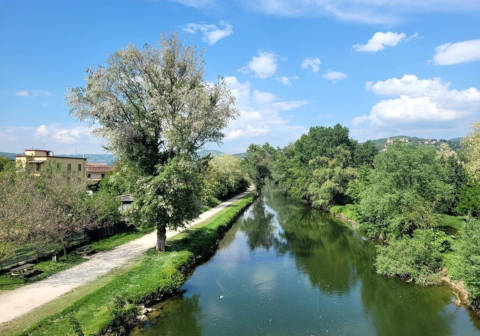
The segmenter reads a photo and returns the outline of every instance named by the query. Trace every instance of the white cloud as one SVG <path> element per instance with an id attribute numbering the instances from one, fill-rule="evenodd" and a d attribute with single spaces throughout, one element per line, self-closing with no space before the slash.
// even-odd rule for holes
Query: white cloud
<path id="1" fill-rule="evenodd" d="M 102 148 L 104 141 L 92 134 L 92 129 L 83 125 L 66 126 L 59 124 L 43 124 L 36 127 L 10 126 L 0 127 L 0 142 L 4 151 L 9 151 L 18 153 L 22 153 L 25 148 L 39 148 L 52 150 L 58 154 L 79 153 L 98 153 L 105 152 Z"/>
<path id="2" fill-rule="evenodd" d="M 473 116 L 480 111 L 480 91 L 474 87 L 463 90 L 450 89 L 450 83 L 443 82 L 438 78 L 421 80 L 416 75 L 405 75 L 401 78 L 392 78 L 385 81 L 368 82 L 365 87 L 378 95 L 393 97 L 393 99 L 386 99 L 379 102 L 372 108 L 369 114 L 358 117 L 353 120 L 354 125 L 359 125 L 369 120 L 371 126 L 380 127 L 393 127 L 401 125 L 410 125 L 410 127 L 419 127 L 424 124 L 450 127 L 452 122 L 460 121 Z"/>
<path id="3" fill-rule="evenodd" d="M 49 133 L 48 129 L 46 125 L 40 125 L 36 130 L 35 135 L 40 136 L 47 136 Z"/>
<path id="4" fill-rule="evenodd" d="M 397 45 L 401 41 L 406 39 L 406 33 L 382 32 L 376 32 L 369 41 L 365 44 L 356 44 L 352 47 L 357 51 L 362 52 L 377 52 L 382 50 L 388 46 L 392 47 Z"/>
<path id="5" fill-rule="evenodd" d="M 33 97 L 48 96 L 52 96 L 52 93 L 48 91 L 44 90 L 31 90 L 33 91 L 27 90 L 23 90 L 15 92 L 14 93 L 15 96 L 24 97 Z"/>
<path id="6" fill-rule="evenodd" d="M 239 70 L 245 72 L 253 72 L 256 77 L 263 79 L 268 78 L 274 75 L 277 69 L 277 60 L 278 56 L 273 52 L 269 52 L 259 51 L 257 55 L 252 57 L 251 61 L 244 67 Z"/>
<path id="7" fill-rule="evenodd" d="M 475 39 L 473 40 L 465 41 L 454 43 L 446 43 L 436 47 L 436 52 L 433 58 L 435 65 L 450 65 L 468 62 L 476 61 L 480 60 L 480 39 Z"/>
<path id="8" fill-rule="evenodd" d="M 276 80 L 280 82 L 284 85 L 289 86 L 293 83 L 294 80 L 298 80 L 298 76 L 281 76 L 276 78 Z"/>
<path id="9" fill-rule="evenodd" d="M 347 78 L 347 74 L 346 74 L 342 72 L 332 71 L 328 71 L 330 72 L 326 72 L 323 76 L 323 78 L 332 82 L 335 83 L 338 81 L 343 80 Z"/>
<path id="10" fill-rule="evenodd" d="M 197 8 L 205 7 L 213 4 L 214 2 L 214 0 L 171 0 L 171 1 L 179 3 L 186 6 Z"/>
<path id="11" fill-rule="evenodd" d="M 248 144 L 257 141 L 263 142 L 269 139 L 283 144 L 287 141 L 291 141 L 304 132 L 304 127 L 290 125 L 289 121 L 280 115 L 280 112 L 289 111 L 307 104 L 307 101 L 303 100 L 285 101 L 280 99 L 272 93 L 253 89 L 248 81 L 241 82 L 234 76 L 224 78 L 227 84 L 236 99 L 236 104 L 239 111 L 239 117 L 231 123 L 225 131 L 225 143 L 232 145 L 232 142 L 236 142 L 238 150 L 244 150 Z M 243 144 L 243 148 L 239 147 Z"/>
<path id="12" fill-rule="evenodd" d="M 194 34 L 197 32 L 201 32 L 203 41 L 204 41 L 210 45 L 217 43 L 221 39 L 230 36 L 233 32 L 233 27 L 229 24 L 221 21 L 218 26 L 214 24 L 206 24 L 190 23 L 185 26 L 183 30 L 189 33 Z"/>
<path id="13" fill-rule="evenodd" d="M 301 66 L 302 69 L 309 69 L 309 68 L 314 72 L 318 72 L 319 70 L 320 64 L 322 63 L 320 59 L 317 57 L 311 58 L 306 58 L 302 61 Z"/>
<path id="14" fill-rule="evenodd" d="M 301 17 L 332 16 L 342 20 L 363 23 L 392 24 L 400 21 L 411 13 L 440 12 L 450 13 L 455 12 L 468 12 L 480 10 L 480 2 L 476 0 L 425 0 L 421 1 L 415 0 L 274 0 L 258 0 L 254 1 L 248 0 L 239 0 L 245 7 L 263 14 L 281 17 Z"/>

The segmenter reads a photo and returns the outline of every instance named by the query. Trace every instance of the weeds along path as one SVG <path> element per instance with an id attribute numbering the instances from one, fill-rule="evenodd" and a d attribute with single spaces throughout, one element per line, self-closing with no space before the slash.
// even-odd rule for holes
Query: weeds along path
<path id="1" fill-rule="evenodd" d="M 155 231 L 140 238 L 127 243 L 112 250 L 95 254 L 87 261 L 43 280 L 5 293 L 0 295 L 0 323 L 4 323 L 14 319 L 76 288 L 95 280 L 104 275 L 113 269 L 124 264 L 143 253 L 147 250 L 155 246 L 156 240 L 156 233 Z M 196 225 L 213 216 L 237 200 L 246 196 L 249 192 L 244 192 L 203 213 L 196 219 L 189 224 L 188 227 Z M 182 231 L 180 230 L 173 231 L 168 229 L 167 234 L 167 239 Z"/>

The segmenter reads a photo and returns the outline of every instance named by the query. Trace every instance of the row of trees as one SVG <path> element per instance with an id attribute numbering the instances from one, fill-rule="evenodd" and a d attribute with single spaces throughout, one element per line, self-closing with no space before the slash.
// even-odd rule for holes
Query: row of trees
<path id="1" fill-rule="evenodd" d="M 73 236 L 87 230 L 112 225 L 118 221 L 120 216 L 118 211 L 119 200 L 107 194 L 103 191 L 92 196 L 86 193 L 86 182 L 65 175 L 51 167 L 44 170 L 39 177 L 26 170 L 17 170 L 14 164 L 6 164 L 0 172 L 0 261 L 6 259 L 21 247 L 29 247 L 34 249 L 39 257 L 57 247 L 62 246 L 65 257 L 67 257 L 67 249 Z"/>
<path id="2" fill-rule="evenodd" d="M 260 188 L 270 179 L 291 196 L 316 208 L 328 211 L 332 206 L 352 203 L 355 218 L 366 235 L 383 243 L 379 246 L 375 264 L 378 272 L 390 276 L 397 276 L 425 284 L 439 283 L 439 271 L 444 267 L 442 255 L 452 250 L 452 238 L 443 231 L 438 214 L 478 216 L 480 203 L 479 173 L 480 161 L 480 125 L 475 123 L 473 134 L 465 138 L 462 151 L 456 152 L 443 143 L 438 151 L 431 147 L 396 142 L 380 154 L 372 142 L 358 143 L 349 137 L 348 129 L 339 125 L 332 127 L 313 127 L 297 141 L 282 149 L 274 149 L 269 145 L 249 147 L 246 160 L 252 178 Z M 454 253 L 458 258 L 456 274 L 461 274 L 468 288 L 473 302 L 480 302 L 480 249 L 478 245 L 479 223 L 473 218 L 456 238 L 459 242 L 455 247 Z"/>

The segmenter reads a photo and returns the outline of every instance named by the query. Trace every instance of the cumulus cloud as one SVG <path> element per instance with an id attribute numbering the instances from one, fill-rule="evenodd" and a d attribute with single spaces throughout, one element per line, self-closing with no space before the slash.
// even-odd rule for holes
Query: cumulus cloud
<path id="1" fill-rule="evenodd" d="M 469 62 L 476 61 L 480 60 L 480 39 L 475 39 L 473 40 L 465 41 L 453 43 L 446 43 L 436 47 L 436 52 L 433 58 L 434 64 L 439 65 L 452 65 L 456 64 Z"/>
<path id="2" fill-rule="evenodd" d="M 275 79 L 284 85 L 289 86 L 294 82 L 292 81 L 298 80 L 298 76 L 280 76 Z"/>
<path id="3" fill-rule="evenodd" d="M 420 80 L 417 76 L 408 74 L 400 78 L 393 78 L 382 81 L 366 83 L 366 89 L 380 95 L 394 98 L 383 100 L 374 105 L 369 114 L 358 117 L 353 120 L 354 126 L 369 121 L 371 126 L 382 127 L 394 127 L 399 125 L 415 127 L 422 125 L 442 125 L 449 127 L 452 122 L 460 121 L 466 118 L 471 117 L 480 110 L 480 91 L 474 87 L 462 90 L 451 89 L 450 84 L 438 78 Z"/>
<path id="4" fill-rule="evenodd" d="M 304 131 L 304 127 L 290 125 L 289 121 L 280 115 L 280 112 L 289 111 L 307 104 L 307 101 L 303 100 L 285 101 L 280 99 L 272 93 L 253 89 L 248 81 L 243 82 L 239 81 L 235 76 L 225 77 L 226 83 L 235 97 L 238 110 L 239 110 L 239 117 L 231 123 L 225 131 L 225 143 L 231 143 L 234 141 L 238 143 L 250 143 L 260 140 L 263 142 L 274 137 L 280 142 L 292 141 Z"/>
<path id="5" fill-rule="evenodd" d="M 277 61 L 278 57 L 275 53 L 267 51 L 259 51 L 257 55 L 252 57 L 251 61 L 244 67 L 238 70 L 242 72 L 252 72 L 257 77 L 263 79 L 268 78 L 274 75 L 277 69 Z"/>
<path id="6" fill-rule="evenodd" d="M 233 34 L 233 27 L 229 24 L 221 21 L 218 26 L 214 24 L 207 24 L 189 23 L 182 29 L 186 32 L 193 34 L 200 32 L 202 35 L 202 40 L 210 45 L 216 44 L 220 40 Z"/>
<path id="7" fill-rule="evenodd" d="M 14 95 L 20 97 L 35 97 L 48 96 L 52 96 L 52 94 L 50 91 L 42 90 L 22 90 L 14 92 Z"/>
<path id="8" fill-rule="evenodd" d="M 380 51 L 384 49 L 388 46 L 392 47 L 397 45 L 401 41 L 406 39 L 407 37 L 405 33 L 383 32 L 376 32 L 369 41 L 365 44 L 356 44 L 352 46 L 356 51 L 363 52 L 376 52 Z"/>
<path id="9" fill-rule="evenodd" d="M 338 81 L 343 80 L 347 78 L 347 74 L 346 74 L 342 72 L 332 71 L 328 71 L 330 72 L 326 72 L 323 76 L 323 78 L 332 82 L 335 83 Z"/>
<path id="10" fill-rule="evenodd" d="M 318 72 L 319 70 L 319 68 L 322 62 L 321 61 L 318 57 L 313 57 L 311 58 L 306 58 L 302 61 L 301 66 L 302 69 L 310 69 L 314 72 Z"/>

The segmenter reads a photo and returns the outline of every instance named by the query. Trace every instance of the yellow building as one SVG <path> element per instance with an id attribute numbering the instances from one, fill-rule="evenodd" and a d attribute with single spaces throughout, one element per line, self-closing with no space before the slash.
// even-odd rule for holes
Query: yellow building
<path id="1" fill-rule="evenodd" d="M 16 164 L 18 168 L 25 168 L 32 169 L 35 174 L 40 174 L 41 171 L 49 167 L 65 173 L 72 176 L 76 176 L 82 180 L 86 180 L 86 159 L 84 158 L 69 157 L 63 156 L 54 156 L 53 152 L 48 150 L 28 149 L 24 151 L 24 155 L 16 155 Z"/>

